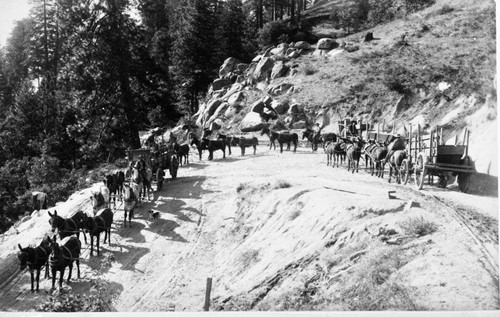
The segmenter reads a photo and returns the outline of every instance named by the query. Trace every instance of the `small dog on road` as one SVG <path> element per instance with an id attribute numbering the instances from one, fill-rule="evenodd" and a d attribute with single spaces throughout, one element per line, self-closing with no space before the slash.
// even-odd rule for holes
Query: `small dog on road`
<path id="1" fill-rule="evenodd" d="M 154 210 L 150 210 L 148 211 L 149 215 L 149 220 L 154 221 L 158 220 L 160 218 L 160 214 L 157 210 L 157 212 L 152 211 Z"/>

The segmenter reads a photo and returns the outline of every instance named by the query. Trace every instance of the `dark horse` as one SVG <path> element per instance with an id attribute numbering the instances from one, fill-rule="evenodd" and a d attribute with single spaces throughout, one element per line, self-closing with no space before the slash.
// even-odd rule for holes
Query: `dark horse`
<path id="1" fill-rule="evenodd" d="M 283 143 L 287 143 L 287 149 L 285 150 L 290 150 L 290 143 L 294 143 L 294 151 L 292 152 L 296 152 L 296 150 L 298 142 L 298 135 L 295 133 L 289 134 L 291 133 L 280 133 L 273 131 L 266 127 L 261 130 L 261 135 L 266 134 L 269 136 L 271 145 L 272 144 L 274 144 L 274 140 L 278 141 L 278 142 L 280 146 L 280 153 L 284 152 L 283 151 Z"/>
<path id="2" fill-rule="evenodd" d="M 82 218 L 81 223 L 81 227 L 89 232 L 91 242 L 90 255 L 93 256 L 93 243 L 94 237 L 97 237 L 96 246 L 97 253 L 99 256 L 99 247 L 100 233 L 104 231 L 105 235 L 103 243 L 106 243 L 106 237 L 108 240 L 108 244 L 110 244 L 111 227 L 113 220 L 113 213 L 110 208 L 105 208 L 101 213 L 94 217 L 90 217 L 86 215 Z"/>
<path id="3" fill-rule="evenodd" d="M 385 160 L 388 152 L 387 147 L 385 144 L 377 143 L 375 143 L 375 145 L 369 149 L 365 149 L 365 153 L 369 155 L 371 161 L 374 163 L 375 167 L 375 173 L 377 177 L 382 178 L 383 178 L 383 176 L 385 165 Z M 373 176 L 374 172 L 373 167 L 372 170 L 371 175 Z"/>
<path id="4" fill-rule="evenodd" d="M 194 133 L 191 133 L 190 136 L 191 140 L 190 144 L 191 146 L 195 145 L 198 151 L 199 155 L 199 159 L 201 162 L 202 158 L 202 152 L 203 150 L 207 150 L 209 148 L 206 148 L 206 144 L 204 144 L 198 139 Z"/>
<path id="5" fill-rule="evenodd" d="M 136 204 L 137 206 L 139 191 L 139 186 L 136 184 L 132 182 L 129 186 L 127 183 L 124 187 L 123 191 L 124 213 L 124 226 L 126 226 L 127 214 L 128 212 L 129 224 L 129 228 L 131 224 L 131 219 L 133 219 L 133 214 Z"/>
<path id="6" fill-rule="evenodd" d="M 316 132 L 311 129 L 307 128 L 304 132 L 303 130 L 303 134 L 302 141 L 305 137 L 311 143 L 312 149 L 313 152 L 317 150 L 318 148 L 318 144 L 320 144 L 322 143 L 322 139 L 320 133 L 318 132 Z"/>
<path id="7" fill-rule="evenodd" d="M 327 159 L 327 167 L 330 163 L 332 167 L 335 167 L 335 163 L 339 168 L 339 160 L 341 164 L 342 164 L 345 159 L 345 154 L 346 156 L 344 141 L 340 140 L 336 141 L 338 142 L 330 142 L 327 147 L 326 149 Z"/>
<path id="8" fill-rule="evenodd" d="M 258 140 L 256 137 L 250 138 L 245 138 L 241 137 L 240 139 L 239 137 L 239 145 L 241 149 L 241 155 L 244 156 L 245 154 L 245 148 L 248 147 L 253 147 L 254 151 L 253 155 L 254 154 L 255 156 L 256 151 L 256 147 L 258 144 Z"/>
<path id="9" fill-rule="evenodd" d="M 76 236 L 79 240 L 79 237 L 81 226 L 80 227 L 81 219 L 86 216 L 84 212 L 80 211 L 76 213 L 70 218 L 65 219 L 57 215 L 57 211 L 54 211 L 54 214 L 51 214 L 50 211 L 48 213 L 51 218 L 49 219 L 49 223 L 54 233 L 57 228 L 60 238 L 62 239 L 69 236 L 76 234 Z M 85 232 L 82 231 L 84 238 L 85 243 L 87 243 Z"/>
<path id="10" fill-rule="evenodd" d="M 400 171 L 403 160 L 406 158 L 406 151 L 404 150 L 395 150 L 389 159 L 389 179 L 388 181 L 390 184 L 391 180 L 393 171 L 394 169 L 394 176 L 395 174 L 397 184 L 401 184 L 401 176 Z"/>
<path id="11" fill-rule="evenodd" d="M 66 267 L 69 267 L 69 274 L 67 279 L 67 283 L 69 283 L 71 278 L 73 266 L 73 262 L 76 261 L 77 267 L 77 275 L 79 279 L 80 277 L 79 259 L 81 248 L 81 244 L 79 240 L 75 237 L 70 237 L 61 247 L 56 241 L 56 236 L 54 236 L 52 241 L 49 236 L 48 239 L 50 243 L 51 253 L 49 259 L 49 263 L 51 268 L 52 276 L 52 288 L 56 287 L 55 286 L 56 274 L 58 270 L 60 273 L 59 286 L 61 289 L 63 280 L 64 272 Z"/>
<path id="12" fill-rule="evenodd" d="M 352 143 L 347 143 L 345 147 L 346 154 L 348 162 L 348 172 L 351 166 L 352 166 L 352 173 L 354 173 L 355 169 L 357 173 L 358 172 L 359 164 L 359 162 L 364 144 L 365 143 L 363 140 L 356 138 L 353 139 Z"/>
<path id="13" fill-rule="evenodd" d="M 271 130 L 270 129 L 265 127 L 266 128 L 263 128 L 261 132 L 261 136 L 265 134 L 268 135 L 268 136 L 270 140 L 270 145 L 269 149 L 271 150 L 274 146 L 274 151 L 276 148 L 275 140 L 278 138 L 279 134 L 279 133 L 276 132 Z"/>
<path id="14" fill-rule="evenodd" d="M 223 152 L 223 158 L 225 158 L 225 153 L 226 141 L 224 140 L 216 140 L 202 139 L 201 143 L 201 147 L 204 148 L 208 149 L 209 153 L 208 161 L 209 160 L 213 160 L 213 152 L 220 150 Z"/>
<path id="15" fill-rule="evenodd" d="M 121 194 L 123 190 L 123 186 L 125 179 L 125 173 L 122 171 L 117 171 L 117 172 L 105 176 L 104 183 L 109 190 L 110 191 L 110 195 L 113 199 L 113 205 L 115 209 L 116 207 L 116 195 L 121 195 Z"/>
<path id="16" fill-rule="evenodd" d="M 239 142 L 240 138 L 238 137 L 231 136 L 227 136 L 223 134 L 218 134 L 218 139 L 221 139 L 226 141 L 226 147 L 227 145 L 229 155 L 233 154 L 232 153 L 231 150 L 231 146 L 239 146 Z"/>
<path id="17" fill-rule="evenodd" d="M 184 144 L 180 145 L 177 143 L 175 143 L 174 148 L 178 158 L 179 158 L 179 162 L 181 166 L 183 165 L 182 160 L 183 156 L 184 158 L 184 164 L 189 164 L 189 146 L 188 144 Z"/>
<path id="18" fill-rule="evenodd" d="M 46 270 L 45 278 L 48 278 L 49 274 L 49 270 L 47 262 L 51 251 L 50 247 L 49 238 L 45 238 L 41 241 L 40 245 L 35 248 L 29 246 L 23 249 L 19 243 L 18 246 L 21 252 L 18 256 L 20 263 L 20 269 L 23 270 L 28 266 L 31 277 L 31 292 L 34 292 L 34 272 L 36 269 L 36 292 L 40 291 L 39 290 L 39 285 L 40 273 L 41 269 L 45 266 Z"/>
<path id="19" fill-rule="evenodd" d="M 150 168 L 146 168 L 145 172 L 141 173 L 136 167 L 132 167 L 132 172 L 131 181 L 139 185 L 140 191 L 138 199 L 140 199 L 142 195 L 142 198 L 146 197 L 147 200 L 149 200 L 149 193 L 153 191 L 151 186 L 152 182 L 152 172 Z"/>

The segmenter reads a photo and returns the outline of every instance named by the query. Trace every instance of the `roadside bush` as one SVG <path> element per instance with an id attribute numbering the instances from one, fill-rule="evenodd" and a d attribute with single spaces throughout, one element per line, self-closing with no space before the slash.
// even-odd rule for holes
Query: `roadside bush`
<path id="1" fill-rule="evenodd" d="M 103 312 L 110 311 L 110 300 L 106 294 L 106 284 L 100 280 L 93 280 L 89 295 L 85 294 L 72 294 L 74 293 L 51 295 L 45 302 L 38 306 L 36 310 L 42 312 Z"/>
<path id="2" fill-rule="evenodd" d="M 275 45 L 279 44 L 283 42 L 288 42 L 289 39 L 293 31 L 291 27 L 285 22 L 281 20 L 277 20 L 270 22 L 266 23 L 263 27 L 258 33 L 258 43 L 260 48 L 266 47 L 271 45 Z"/>
<path id="3" fill-rule="evenodd" d="M 419 237 L 434 233 L 438 229 L 437 225 L 433 222 L 426 220 L 422 217 L 412 217 L 405 221 L 400 225 L 402 229 L 407 233 L 405 234 L 415 235 Z"/>
<path id="4" fill-rule="evenodd" d="M 60 167 L 60 162 L 58 158 L 43 154 L 39 157 L 33 158 L 31 161 L 31 167 L 27 173 L 29 182 L 32 190 L 38 190 L 47 194 L 51 202 L 65 201 L 73 192 L 80 189 L 84 186 L 84 182 L 82 180 L 82 171 L 75 170 L 71 171 Z"/>
<path id="5" fill-rule="evenodd" d="M 288 188 L 292 186 L 289 182 L 281 179 L 277 179 L 279 180 L 276 180 L 273 186 L 274 189 Z"/>
<path id="6" fill-rule="evenodd" d="M 241 253 L 237 259 L 237 260 L 240 264 L 241 269 L 242 268 L 247 268 L 251 265 L 259 261 L 259 251 L 254 249 L 250 249 Z"/>

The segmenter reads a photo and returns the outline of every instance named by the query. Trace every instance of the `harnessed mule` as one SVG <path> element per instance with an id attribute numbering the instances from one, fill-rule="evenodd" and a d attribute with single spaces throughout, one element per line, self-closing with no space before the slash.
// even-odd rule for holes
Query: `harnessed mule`
<path id="1" fill-rule="evenodd" d="M 49 219 L 49 223 L 54 233 L 57 228 L 57 230 L 61 239 L 76 234 L 76 237 L 79 239 L 81 228 L 80 223 L 82 218 L 86 216 L 82 211 L 79 211 L 70 218 L 65 219 L 57 215 L 57 211 L 54 211 L 54 214 L 51 214 L 50 211 L 48 213 L 51 218 Z M 84 232 L 82 231 L 85 243 L 87 243 L 86 236 Z"/>
<path id="2" fill-rule="evenodd" d="M 230 156 L 232 154 L 231 150 L 231 146 L 239 146 L 240 137 L 227 136 L 223 134 L 218 134 L 218 139 L 224 140 L 226 141 L 226 145 L 228 148 L 228 152 Z"/>
<path id="3" fill-rule="evenodd" d="M 203 144 L 194 134 L 190 134 L 191 141 L 190 144 L 191 146 L 195 145 L 197 149 L 199 155 L 199 159 L 201 162 L 202 158 L 202 152 L 203 150 L 207 150 L 209 148 L 206 148 L 206 144 Z"/>
<path id="4" fill-rule="evenodd" d="M 174 149 L 179 159 L 179 162 L 181 166 L 183 165 L 182 160 L 183 156 L 184 158 L 184 163 L 185 165 L 189 163 L 189 146 L 190 145 L 186 144 L 179 145 L 177 142 L 174 147 Z"/>
<path id="5" fill-rule="evenodd" d="M 277 132 L 273 131 L 266 127 L 264 127 L 261 132 L 261 136 L 265 134 L 268 135 L 268 136 L 270 140 L 270 145 L 269 149 L 271 150 L 274 146 L 274 150 L 276 150 L 276 146 L 275 141 L 278 137 L 279 135 Z"/>
<path id="6" fill-rule="evenodd" d="M 310 142 L 312 147 L 312 152 L 317 151 L 318 147 L 318 144 L 322 143 L 322 141 L 321 136 L 319 132 L 316 132 L 311 129 L 307 128 L 304 132 L 303 130 L 303 134 L 302 141 L 305 137 Z"/>
<path id="7" fill-rule="evenodd" d="M 204 148 L 208 149 L 209 153 L 208 161 L 209 160 L 213 160 L 213 153 L 218 150 L 221 150 L 223 153 L 223 158 L 225 158 L 225 150 L 226 144 L 225 140 L 216 140 L 202 139 L 201 143 L 201 147 Z"/>
<path id="8" fill-rule="evenodd" d="M 93 192 L 91 197 L 90 198 L 93 209 L 95 214 L 99 208 L 109 208 L 110 202 L 110 190 L 105 186 L 101 186 L 98 192 Z"/>
<path id="9" fill-rule="evenodd" d="M 110 199 L 113 198 L 113 205 L 116 210 L 116 194 L 121 195 L 121 193 L 123 189 L 123 184 L 125 180 L 125 176 L 124 172 L 120 171 L 115 172 L 117 173 L 106 175 L 106 176 L 104 180 L 104 183 L 109 190 L 110 194 Z"/>
<path id="10" fill-rule="evenodd" d="M 358 139 L 350 143 L 346 144 L 345 149 L 348 162 L 348 172 L 352 164 L 352 172 L 353 174 L 356 169 L 357 174 L 358 172 L 359 164 L 360 156 L 361 158 L 362 149 L 364 145 L 364 141 L 360 139 Z"/>
<path id="11" fill-rule="evenodd" d="M 139 191 L 139 187 L 136 183 L 132 183 L 129 185 L 125 185 L 123 191 L 124 214 L 124 226 L 126 226 L 127 214 L 128 212 L 129 224 L 129 228 L 131 225 L 131 219 L 133 219 L 133 213 L 138 201 Z"/>
<path id="12" fill-rule="evenodd" d="M 393 170 L 394 168 L 394 176 L 395 174 L 397 184 L 401 184 L 401 178 L 400 171 L 401 165 L 403 161 L 406 157 L 406 151 L 404 150 L 395 150 L 389 159 L 389 178 L 388 182 L 390 183 L 391 181 Z"/>
<path id="13" fill-rule="evenodd" d="M 49 278 L 49 271 L 48 260 L 50 252 L 51 252 L 49 240 L 45 238 L 41 241 L 40 245 L 35 248 L 31 247 L 22 248 L 20 244 L 18 246 L 21 252 L 18 256 L 20 263 L 20 269 L 23 270 L 28 266 L 31 277 L 31 292 L 34 292 L 34 271 L 36 271 L 36 292 L 40 291 L 39 290 L 39 286 L 40 272 L 44 265 L 46 269 L 45 278 Z"/>
<path id="14" fill-rule="evenodd" d="M 70 237 L 61 247 L 56 241 L 56 237 L 55 235 L 52 241 L 48 236 L 48 240 L 50 243 L 51 253 L 49 259 L 49 264 L 51 268 L 52 276 L 52 288 L 56 288 L 55 287 L 56 274 L 58 270 L 60 273 L 59 286 L 61 289 L 63 280 L 64 272 L 66 267 L 69 267 L 69 274 L 67 280 L 68 285 L 71 278 L 73 266 L 73 262 L 76 261 L 77 267 L 77 275 L 79 279 L 80 277 L 79 259 L 81 248 L 81 244 L 79 240 L 75 237 Z"/>
<path id="15" fill-rule="evenodd" d="M 103 210 L 100 214 L 94 217 L 90 217 L 86 215 L 82 218 L 81 223 L 81 227 L 89 232 L 91 243 L 90 256 L 93 256 L 93 245 L 94 237 L 97 237 L 96 246 L 97 253 L 99 256 L 99 247 L 100 233 L 104 231 L 105 235 L 103 242 L 105 245 L 106 241 L 106 237 L 108 240 L 108 244 L 110 244 L 111 226 L 113 219 L 113 212 L 108 208 Z"/>
<path id="16" fill-rule="evenodd" d="M 150 191 L 152 191 L 151 185 L 152 179 L 152 172 L 148 167 L 144 172 L 146 173 L 140 173 L 140 172 L 137 168 L 133 168 L 132 172 L 131 181 L 135 183 L 139 186 L 139 195 L 138 199 L 146 197 L 147 200 L 149 200 Z"/>
<path id="17" fill-rule="evenodd" d="M 244 156 L 245 154 L 245 148 L 248 147 L 253 147 L 254 151 L 253 155 L 254 154 L 255 156 L 256 151 L 256 147 L 258 144 L 258 139 L 255 137 L 251 138 L 245 138 L 241 137 L 240 139 L 239 137 L 239 145 L 241 149 L 241 155 Z"/>
<path id="18" fill-rule="evenodd" d="M 263 134 L 267 134 L 270 138 L 271 145 L 272 144 L 274 144 L 274 140 L 278 141 L 278 142 L 280 146 L 280 153 L 284 152 L 283 151 L 283 144 L 286 142 L 287 146 L 286 150 L 290 150 L 290 144 L 293 143 L 294 145 L 294 151 L 292 152 L 296 152 L 296 150 L 298 142 L 298 135 L 295 133 L 289 134 L 291 133 L 280 133 L 273 131 L 266 127 L 261 131 L 261 135 Z"/>

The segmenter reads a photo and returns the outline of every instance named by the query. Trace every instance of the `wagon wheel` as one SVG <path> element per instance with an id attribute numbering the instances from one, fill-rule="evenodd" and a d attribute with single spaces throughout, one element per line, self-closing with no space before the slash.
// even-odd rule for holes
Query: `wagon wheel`
<path id="1" fill-rule="evenodd" d="M 408 183 L 410 176 L 409 163 L 408 159 L 404 159 L 401 164 L 400 169 L 400 177 L 401 183 L 405 185 Z"/>
<path id="2" fill-rule="evenodd" d="M 459 190 L 464 193 L 465 193 L 469 190 L 470 186 L 470 173 L 459 173 L 458 175 L 458 179 L 457 179 Z"/>
<path id="3" fill-rule="evenodd" d="M 425 165 L 426 163 L 426 155 L 423 153 L 419 153 L 416 160 L 415 165 L 415 182 L 419 190 L 422 189 L 424 182 L 425 177 L 427 174 L 427 169 Z"/>

